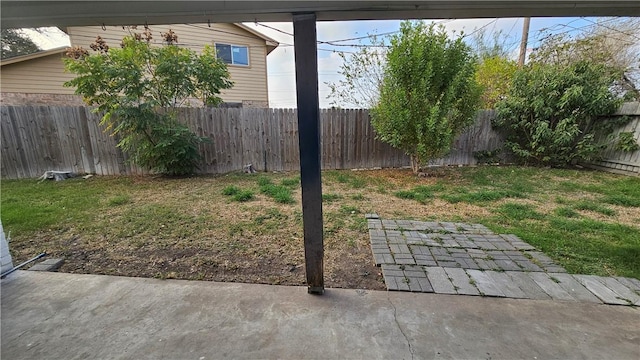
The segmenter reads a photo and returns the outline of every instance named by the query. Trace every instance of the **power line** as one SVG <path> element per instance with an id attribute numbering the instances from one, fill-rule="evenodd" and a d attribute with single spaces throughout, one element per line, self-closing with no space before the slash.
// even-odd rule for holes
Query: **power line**
<path id="1" fill-rule="evenodd" d="M 326 41 L 318 40 L 316 44 L 321 44 L 334 46 L 357 47 L 361 47 L 366 46 L 361 44 L 353 44 L 355 45 L 347 44 L 335 44 L 333 43 L 368 38 L 375 36 L 382 36 L 391 34 L 399 32 L 399 30 L 397 31 L 389 32 L 376 35 L 369 35 L 360 37 L 345 39 Z M 294 35 L 290 33 L 280 29 L 271 26 L 256 22 L 257 25 L 265 27 L 283 34 L 293 37 Z M 334 51 L 327 49 L 317 49 L 323 51 Z M 337 51 L 340 52 L 352 53 L 354 52 L 342 51 Z"/>
<path id="2" fill-rule="evenodd" d="M 317 48 L 318 51 L 332 52 L 337 53 L 354 53 L 356 52 L 341 50 L 327 49 L 321 48 Z M 279 47 L 294 47 L 294 44 L 280 43 Z"/>
<path id="3" fill-rule="evenodd" d="M 519 44 L 520 41 L 517 40 L 509 44 L 503 44 L 504 48 L 508 49 L 507 50 L 507 53 L 511 53 L 509 52 L 513 51 L 514 45 Z M 515 19 L 512 26 L 507 34 L 507 38 L 511 38 L 511 35 L 516 25 L 518 24 L 519 20 L 520 19 Z"/>
<path id="4" fill-rule="evenodd" d="M 294 36 L 293 34 L 277 28 L 268 25 L 262 24 L 264 23 L 255 22 L 256 25 L 262 26 L 278 32 L 292 37 Z"/>
<path id="5" fill-rule="evenodd" d="M 401 30 L 395 30 L 397 31 L 393 31 L 377 34 L 369 34 L 365 36 L 356 37 L 344 39 L 335 40 L 327 41 L 319 41 L 319 43 L 328 44 L 336 46 L 340 46 L 339 45 L 334 43 L 358 40 L 375 37 L 381 36 L 385 36 L 395 34 L 401 32 Z"/>
<path id="6" fill-rule="evenodd" d="M 592 23 L 596 25 L 596 26 L 600 26 L 613 31 L 629 36 L 638 40 L 640 40 L 640 38 L 638 37 L 634 34 L 627 33 L 619 30 L 602 24 L 586 18 L 583 18 L 583 19 Z"/>
<path id="7" fill-rule="evenodd" d="M 495 19 L 488 23 L 484 25 L 479 28 L 476 29 L 472 32 L 468 34 L 465 34 L 461 37 L 464 38 L 469 37 L 485 28 L 498 20 L 498 18 L 495 18 Z"/>
<path id="8" fill-rule="evenodd" d="M 577 31 L 585 31 L 582 29 L 591 28 L 595 27 L 592 24 L 579 27 L 572 27 L 565 24 L 557 24 L 560 26 L 566 28 L 567 26 L 571 30 L 560 32 L 545 34 L 544 32 L 549 30 L 545 28 L 537 30 L 538 35 L 533 39 L 538 42 L 541 42 L 553 36 L 557 36 L 570 33 Z M 620 19 L 619 17 L 615 17 L 608 20 L 601 21 L 601 23 L 609 23 Z"/>
<path id="9" fill-rule="evenodd" d="M 343 39 L 333 40 L 329 40 L 319 41 L 320 43 L 338 46 L 336 43 L 341 42 L 358 40 L 375 37 L 391 35 L 396 34 L 401 32 L 401 30 L 396 30 L 388 32 L 376 34 L 368 34 L 364 36 L 355 37 Z M 433 25 L 439 24 L 443 24 L 457 20 L 458 19 L 446 19 L 444 20 L 432 22 Z M 356 46 L 354 45 L 348 45 L 351 46 Z"/>
<path id="10" fill-rule="evenodd" d="M 181 47 L 199 48 L 203 48 L 207 45 L 214 45 L 212 44 L 199 44 L 179 42 L 173 45 Z M 318 51 L 332 52 L 339 53 L 355 53 L 351 51 L 318 48 Z M 88 35 L 77 34 L 69 37 L 80 38 L 86 38 L 94 40 L 96 39 L 96 36 Z M 109 41 L 121 42 L 122 38 L 109 37 L 105 36 L 97 35 L 103 39 Z M 241 45 L 248 48 L 264 48 L 264 45 Z M 284 43 L 280 43 L 278 47 L 281 48 L 289 47 L 293 47 L 295 45 Z M 163 45 L 160 43 L 153 43 L 156 45 Z"/>
<path id="11" fill-rule="evenodd" d="M 357 47 L 381 47 L 376 45 L 358 44 L 336 44 L 342 42 L 359 40 L 376 37 L 383 36 L 391 35 L 402 32 L 400 30 L 391 31 L 377 34 L 369 34 L 362 36 L 341 39 L 333 40 L 318 40 L 317 43 L 322 44 L 334 46 Z M 286 31 L 258 22 L 254 24 L 265 27 L 283 34 L 293 37 L 295 35 Z M 455 19 L 440 20 L 442 21 L 433 22 L 433 24 L 443 24 L 449 22 L 457 20 Z"/>

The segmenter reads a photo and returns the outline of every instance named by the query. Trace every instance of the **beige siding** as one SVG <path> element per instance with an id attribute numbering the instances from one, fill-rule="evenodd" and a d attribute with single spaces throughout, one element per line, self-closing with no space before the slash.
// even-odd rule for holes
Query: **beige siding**
<path id="1" fill-rule="evenodd" d="M 0 86 L 1 92 L 28 93 L 57 94 L 73 94 L 75 89 L 63 87 L 63 83 L 74 78 L 72 74 L 64 72 L 64 64 L 62 60 L 63 55 L 59 53 L 26 61 L 5 65 L 1 67 L 0 76 Z"/>
<path id="2" fill-rule="evenodd" d="M 243 100 L 268 102 L 268 97 L 266 67 L 266 41 L 233 24 L 215 23 L 210 27 L 206 24 L 182 25 L 178 24 L 172 25 L 153 25 L 149 27 L 152 33 L 154 43 L 161 44 L 161 34 L 171 29 L 177 34 L 179 45 L 191 48 L 197 51 L 201 51 L 206 43 L 212 45 L 217 42 L 249 46 L 250 62 L 249 67 L 228 65 L 231 78 L 234 82 L 234 87 L 222 93 L 223 100 L 227 102 L 242 102 Z M 119 26 L 106 26 L 104 30 L 99 26 L 93 27 L 67 27 L 72 46 L 81 46 L 88 49 L 90 44 L 95 40 L 96 36 L 101 36 L 111 47 L 118 46 L 124 36 L 129 34 L 129 30 Z M 140 26 L 135 32 L 141 33 L 145 30 Z"/>

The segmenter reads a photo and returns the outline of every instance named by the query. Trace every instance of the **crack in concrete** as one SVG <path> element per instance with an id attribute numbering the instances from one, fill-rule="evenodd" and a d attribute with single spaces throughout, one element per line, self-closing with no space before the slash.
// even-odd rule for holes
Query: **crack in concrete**
<path id="1" fill-rule="evenodd" d="M 397 318 L 397 309 L 395 305 L 391 300 L 388 293 L 387 299 L 392 308 L 393 308 L 393 312 L 394 320 L 399 330 L 405 339 L 407 343 L 411 357 L 412 360 L 414 359 L 414 350 L 408 337 L 404 331 L 403 330 Z"/>

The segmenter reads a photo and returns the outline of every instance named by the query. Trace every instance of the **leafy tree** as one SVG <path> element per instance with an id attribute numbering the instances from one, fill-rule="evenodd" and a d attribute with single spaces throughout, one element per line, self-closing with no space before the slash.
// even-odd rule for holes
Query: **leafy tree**
<path id="1" fill-rule="evenodd" d="M 485 109 L 493 109 L 498 101 L 506 96 L 514 74 L 518 64 L 510 57 L 510 51 L 507 47 L 506 43 L 509 38 L 501 31 L 494 32 L 487 36 L 486 28 L 474 31 L 472 38 L 468 42 L 479 59 L 479 63 L 476 73 L 476 81 L 482 86 L 481 107 Z"/>
<path id="2" fill-rule="evenodd" d="M 477 81 L 483 89 L 481 100 L 482 107 L 485 109 L 493 109 L 498 101 L 504 98 L 508 92 L 514 75 L 517 68 L 517 63 L 507 58 L 498 56 L 483 58 L 478 67 L 475 75 Z"/>
<path id="3" fill-rule="evenodd" d="M 37 52 L 41 50 L 35 43 L 18 29 L 1 29 L 1 59 L 6 59 L 17 56 L 26 55 Z"/>
<path id="4" fill-rule="evenodd" d="M 461 37 L 450 39 L 443 26 L 427 25 L 421 22 L 404 21 L 401 25 L 401 33 L 391 38 L 391 46 L 388 52 L 384 76 L 378 105 L 372 109 L 372 123 L 380 139 L 410 155 L 414 173 L 430 159 L 441 157 L 449 150 L 454 139 L 464 128 L 473 122 L 479 102 L 480 88 L 475 79 L 476 59 L 469 46 L 464 43 Z"/>
<path id="5" fill-rule="evenodd" d="M 583 61 L 591 61 L 606 65 L 605 70 L 616 76 L 612 84 L 612 89 L 618 96 L 624 96 L 629 100 L 640 100 L 640 37 L 640 18 L 624 18 L 619 20 L 611 19 L 597 20 L 594 25 L 578 35 L 572 37 L 566 33 L 548 35 L 541 44 L 530 57 L 530 62 L 545 64 L 565 66 Z"/>
<path id="6" fill-rule="evenodd" d="M 194 51 L 177 46 L 177 36 L 171 31 L 162 35 L 167 45 L 160 47 L 150 46 L 151 34 L 147 28 L 144 35 L 136 34 L 124 38 L 120 48 L 110 48 L 99 36 L 91 46 L 96 53 L 89 55 L 87 50 L 75 47 L 68 52 L 69 58 L 65 60 L 66 70 L 79 75 L 74 79 L 66 82 L 65 86 L 76 87 L 76 94 L 83 95 L 87 104 L 97 106 L 96 111 L 104 113 L 101 123 L 106 125 L 113 135 L 119 135 L 121 139 L 118 145 L 138 165 L 166 175 L 185 175 L 193 173 L 198 167 L 200 156 L 197 146 L 205 139 L 197 136 L 183 124 L 177 121 L 176 109 L 195 97 L 207 105 L 217 105 L 222 101 L 218 95 L 221 90 L 232 87 L 226 65 L 216 57 L 215 50 L 207 45 L 199 56 Z"/>
<path id="7" fill-rule="evenodd" d="M 604 65 L 586 61 L 582 61 L 564 66 L 533 63 L 516 72 L 508 96 L 497 104 L 498 115 L 494 122 L 495 127 L 505 135 L 507 148 L 523 163 L 527 164 L 549 166 L 565 166 L 577 161 L 589 161 L 595 159 L 602 148 L 597 141 L 597 136 L 607 136 L 621 123 L 603 117 L 616 111 L 622 100 L 610 92 L 610 85 L 618 76 Z"/>
<path id="8" fill-rule="evenodd" d="M 511 49 L 509 49 L 507 44 L 510 39 L 508 35 L 504 34 L 502 30 L 492 32 L 488 36 L 486 28 L 482 28 L 474 30 L 473 35 L 466 38 L 473 51 L 478 57 L 481 63 L 484 59 L 497 58 L 503 58 L 507 59 L 510 57 Z"/>
<path id="9" fill-rule="evenodd" d="M 354 53 L 337 53 L 343 61 L 338 72 L 343 78 L 336 82 L 327 82 L 331 93 L 326 97 L 331 100 L 331 104 L 337 106 L 363 108 L 372 108 L 377 104 L 384 75 L 389 36 L 370 35 L 364 43 L 361 39 L 359 44 L 353 45 L 359 49 Z M 497 100 L 504 95 L 515 69 L 515 62 L 509 59 L 509 49 L 505 46 L 509 37 L 501 31 L 494 32 L 488 36 L 485 28 L 474 31 L 472 38 L 462 36 L 477 56 L 479 60 L 477 79 L 485 90 L 482 99 L 483 108 L 492 108 Z"/>
<path id="10" fill-rule="evenodd" d="M 332 100 L 330 104 L 338 106 L 361 108 L 371 108 L 378 102 L 380 87 L 382 83 L 384 66 L 387 49 L 383 38 L 373 35 L 369 37 L 370 44 L 364 44 L 361 43 L 357 52 L 347 55 L 343 52 L 337 53 L 343 61 L 338 72 L 344 78 L 335 83 L 327 83 L 331 92 L 326 98 Z"/>

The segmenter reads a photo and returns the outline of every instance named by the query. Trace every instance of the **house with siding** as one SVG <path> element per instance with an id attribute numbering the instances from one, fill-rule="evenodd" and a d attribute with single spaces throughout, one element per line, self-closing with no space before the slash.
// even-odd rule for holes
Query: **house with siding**
<path id="1" fill-rule="evenodd" d="M 171 30 L 178 35 L 178 46 L 184 46 L 199 52 L 207 45 L 215 46 L 217 53 L 227 64 L 231 79 L 234 83 L 233 88 L 225 90 L 220 94 L 226 104 L 248 107 L 268 107 L 267 55 L 279 45 L 276 41 L 242 24 L 222 23 L 196 24 L 148 25 L 153 37 L 152 44 L 162 45 L 161 34 Z M 5 105 L 83 105 L 81 97 L 73 94 L 75 89 L 64 87 L 63 83 L 73 78 L 73 74 L 65 72 L 63 60 L 67 47 L 63 47 L 3 60 L 0 64 L 0 80 L 1 102 Z M 140 33 L 144 31 L 142 25 L 136 28 L 119 26 L 82 26 L 63 29 L 68 35 L 72 46 L 79 46 L 88 49 L 90 44 L 99 36 L 111 47 L 119 47 L 123 37 L 135 32 Z"/>

